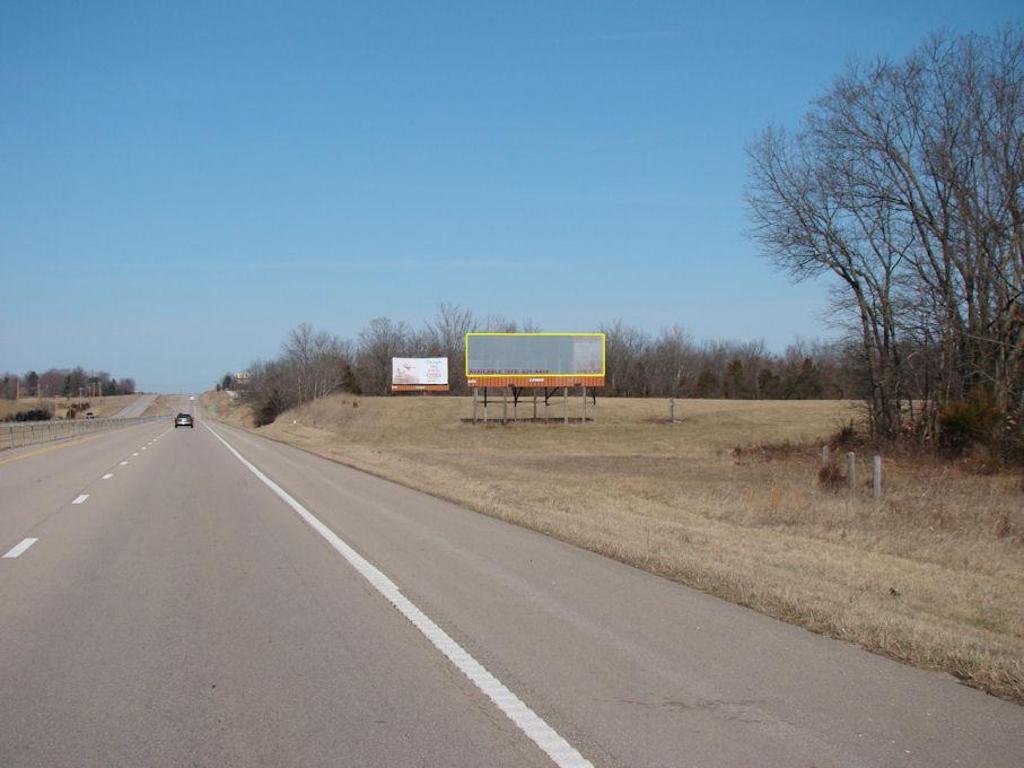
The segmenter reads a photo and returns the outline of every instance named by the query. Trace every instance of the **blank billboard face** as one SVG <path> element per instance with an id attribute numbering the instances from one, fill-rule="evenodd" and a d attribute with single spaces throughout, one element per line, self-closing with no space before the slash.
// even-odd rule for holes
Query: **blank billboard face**
<path id="1" fill-rule="evenodd" d="M 468 333 L 466 339 L 466 372 L 468 376 L 604 376 L 604 334 L 597 333 L 579 334 L 512 334 Z"/>

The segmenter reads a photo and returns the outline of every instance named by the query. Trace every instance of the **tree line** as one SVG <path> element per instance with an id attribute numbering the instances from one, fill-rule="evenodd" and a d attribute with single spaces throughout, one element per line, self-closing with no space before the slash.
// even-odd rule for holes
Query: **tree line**
<path id="1" fill-rule="evenodd" d="M 825 274 L 833 278 L 836 314 L 847 323 L 849 338 L 857 347 L 873 429 L 880 437 L 893 438 L 908 434 L 936 442 L 952 435 L 986 436 L 1020 445 L 1024 412 L 1024 33 L 1015 25 L 991 35 L 933 35 L 904 60 L 852 64 L 814 104 L 796 133 L 770 127 L 750 148 L 748 199 L 754 234 L 765 256 L 798 281 Z"/>
<path id="2" fill-rule="evenodd" d="M 872 431 L 880 440 L 908 439 L 957 449 L 982 441 L 1024 456 L 1024 31 L 1013 25 L 990 35 L 933 35 L 903 60 L 852 64 L 811 107 L 797 132 L 771 127 L 749 146 L 749 176 L 746 193 L 754 237 L 764 255 L 795 280 L 831 276 L 834 317 L 844 333 L 838 342 L 799 342 L 781 354 L 770 353 L 761 342 L 697 342 L 677 327 L 654 335 L 621 322 L 607 324 L 607 395 L 751 398 L 863 398 Z M 392 356 L 448 356 L 454 393 L 463 393 L 463 336 L 468 330 L 536 330 L 532 323 L 516 324 L 498 316 L 477 317 L 459 306 L 445 305 L 419 329 L 384 317 L 374 319 L 350 342 L 302 325 L 292 332 L 278 359 L 253 364 L 247 392 L 270 420 L 280 410 L 333 390 L 386 394 Z"/>
<path id="3" fill-rule="evenodd" d="M 7 373 L 0 375 L 0 397 L 11 400 L 17 397 L 55 397 L 104 396 L 136 393 L 135 379 L 128 377 L 119 379 L 115 378 L 105 371 L 91 371 L 78 366 L 72 369 L 52 368 L 40 373 L 33 370 L 22 375 Z"/>
<path id="4" fill-rule="evenodd" d="M 605 396 L 650 396 L 756 399 L 808 399 L 861 397 L 864 384 L 858 360 L 845 342 L 797 341 L 779 355 L 768 350 L 763 342 L 698 341 L 678 326 L 652 335 L 620 321 L 602 325 L 606 338 L 607 362 Z M 217 389 L 236 390 L 252 404 L 258 424 L 270 423 L 281 411 L 337 391 L 371 395 L 389 395 L 392 357 L 448 357 L 451 394 L 468 393 L 464 375 L 464 339 L 467 331 L 539 331 L 532 321 L 516 322 L 499 315 L 481 316 L 454 304 L 441 304 L 434 316 L 418 327 L 386 317 L 373 318 L 351 341 L 302 323 L 290 331 L 277 358 L 254 361 L 240 378 L 229 372 L 217 384 Z"/>

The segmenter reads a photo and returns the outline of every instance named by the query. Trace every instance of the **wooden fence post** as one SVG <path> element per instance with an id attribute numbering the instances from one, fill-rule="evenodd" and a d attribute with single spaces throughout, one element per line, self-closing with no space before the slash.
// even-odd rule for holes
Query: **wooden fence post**
<path id="1" fill-rule="evenodd" d="M 849 487 L 852 489 L 856 487 L 856 457 L 854 452 L 847 452 L 847 479 Z"/>
<path id="2" fill-rule="evenodd" d="M 879 498 L 881 495 L 882 473 L 882 460 L 881 456 L 877 455 L 873 459 L 872 470 L 873 492 L 875 498 Z"/>
<path id="3" fill-rule="evenodd" d="M 821 449 L 821 465 L 823 469 L 829 465 L 830 455 L 829 445 L 823 445 Z"/>

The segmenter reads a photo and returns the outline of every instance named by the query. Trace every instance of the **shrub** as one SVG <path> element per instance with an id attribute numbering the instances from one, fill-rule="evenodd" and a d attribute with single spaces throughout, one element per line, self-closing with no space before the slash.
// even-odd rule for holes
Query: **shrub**
<path id="1" fill-rule="evenodd" d="M 1009 514 L 1004 510 L 997 519 L 994 528 L 993 533 L 996 538 L 1002 539 L 1007 538 L 1014 533 L 1014 527 L 1009 518 Z"/>
<path id="2" fill-rule="evenodd" d="M 988 443 L 992 438 L 993 432 L 1000 420 L 1000 414 L 985 393 L 976 390 L 965 400 L 946 404 L 939 417 L 939 446 L 950 455 L 957 456 L 961 455 L 976 443 Z"/>
<path id="3" fill-rule="evenodd" d="M 846 423 L 841 423 L 831 437 L 830 444 L 836 447 L 843 447 L 856 446 L 862 442 L 861 438 L 858 432 L 853 419 Z"/>
<path id="4" fill-rule="evenodd" d="M 52 419 L 52 414 L 48 409 L 42 408 L 30 409 L 32 410 L 21 411 L 5 418 L 5 421 L 23 422 L 40 421 L 48 421 Z"/>
<path id="5" fill-rule="evenodd" d="M 67 410 L 65 418 L 68 419 L 75 419 L 78 413 L 88 411 L 91 406 L 90 401 L 79 402 L 71 403 Z"/>
<path id="6" fill-rule="evenodd" d="M 846 483 L 846 479 L 840 470 L 837 464 L 831 462 L 819 469 L 818 476 L 820 484 L 826 489 L 835 492 L 845 487 Z"/>
<path id="7" fill-rule="evenodd" d="M 260 427 L 273 423 L 279 414 L 285 410 L 285 402 L 279 390 L 274 389 L 266 399 L 255 408 L 254 413 L 255 426 Z"/>

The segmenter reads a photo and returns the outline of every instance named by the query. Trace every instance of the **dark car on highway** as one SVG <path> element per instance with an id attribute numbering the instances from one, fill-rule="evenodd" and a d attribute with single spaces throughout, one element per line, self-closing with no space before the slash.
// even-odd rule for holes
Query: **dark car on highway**
<path id="1" fill-rule="evenodd" d="M 182 426 L 182 427 L 187 426 L 194 429 L 193 417 L 189 414 L 184 413 L 180 413 L 176 416 L 174 424 L 175 428 Z"/>

